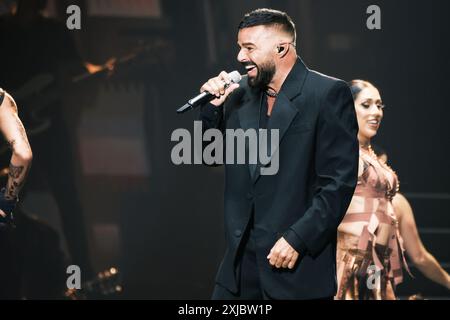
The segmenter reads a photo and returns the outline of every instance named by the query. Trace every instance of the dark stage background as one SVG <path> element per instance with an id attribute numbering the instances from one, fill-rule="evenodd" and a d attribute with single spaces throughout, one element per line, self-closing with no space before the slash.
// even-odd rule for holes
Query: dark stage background
<path id="1" fill-rule="evenodd" d="M 222 70 L 244 70 L 237 63 L 237 26 L 244 13 L 260 7 L 270 7 L 286 11 L 297 25 L 299 54 L 310 68 L 346 80 L 361 78 L 371 81 L 378 87 L 387 106 L 382 127 L 374 142 L 387 150 L 390 164 L 399 175 L 402 191 L 411 202 L 423 242 L 430 252 L 450 271 L 450 205 L 449 128 L 449 38 L 448 15 L 450 3 L 444 0 L 421 1 L 309 0 L 245 1 L 201 0 L 179 1 L 169 0 L 147 1 L 149 12 L 142 16 L 134 8 L 139 1 L 116 1 L 75 1 L 82 9 L 82 30 L 66 31 L 74 39 L 78 53 L 84 60 L 99 64 L 112 56 L 121 57 L 140 45 L 143 51 L 136 59 L 118 66 L 110 78 L 101 77 L 67 93 L 65 107 L 66 122 L 72 136 L 77 165 L 76 170 L 93 269 L 99 271 L 112 265 L 119 267 L 123 280 L 123 298 L 152 299 L 209 299 L 215 274 L 224 250 L 223 217 L 223 169 L 198 166 L 176 166 L 171 163 L 170 152 L 175 143 L 170 141 L 171 132 L 178 127 L 192 130 L 197 111 L 178 115 L 174 111 L 198 91 L 202 83 Z M 30 195 L 26 202 L 28 208 L 60 232 L 62 247 L 66 246 L 55 204 L 50 192 L 43 187 Z M 413 268 L 416 279 L 407 278 L 398 290 L 402 297 L 421 292 L 426 298 L 450 298 L 448 291 L 425 279 Z M 371 31 L 366 28 L 366 7 L 376 3 L 381 9 L 382 29 Z M 59 1 L 53 14 L 65 23 L 64 1 Z M 121 8 L 113 15 L 104 3 Z"/>

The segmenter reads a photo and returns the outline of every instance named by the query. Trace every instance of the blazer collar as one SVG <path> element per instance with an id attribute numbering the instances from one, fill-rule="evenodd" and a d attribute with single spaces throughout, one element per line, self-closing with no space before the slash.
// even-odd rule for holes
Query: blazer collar
<path id="1" fill-rule="evenodd" d="M 297 60 L 284 82 L 280 90 L 279 94 L 282 93 L 290 100 L 293 100 L 297 96 L 301 94 L 309 69 L 306 66 L 300 57 L 297 57 Z"/>
<path id="2" fill-rule="evenodd" d="M 298 107 L 292 103 L 293 99 L 301 95 L 303 87 L 309 71 L 299 56 L 296 62 L 284 82 L 278 94 L 268 125 L 268 130 L 275 129 L 279 129 L 279 140 L 280 144 L 283 137 L 295 116 L 299 111 Z M 261 100 L 263 92 L 259 89 L 249 88 L 238 111 L 240 123 L 243 130 L 253 129 L 258 130 L 259 126 Z M 253 178 L 255 183 L 260 175 L 260 164 L 256 169 L 251 164 L 249 167 L 251 173 L 254 172 Z M 269 149 L 270 159 L 277 150 L 272 150 Z M 242 80 L 247 82 L 247 76 Z"/>
<path id="3" fill-rule="evenodd" d="M 244 76 L 241 81 L 241 85 L 247 86 L 247 89 L 240 106 L 238 108 L 238 112 L 242 129 L 246 130 L 250 128 L 258 129 L 259 121 L 259 113 L 263 92 L 259 89 L 249 87 L 247 83 L 247 76 Z M 280 108 L 275 108 L 279 105 L 283 105 L 286 100 L 292 101 L 293 99 L 301 94 L 305 81 L 309 72 L 309 70 L 299 56 L 297 60 L 284 82 L 281 88 L 276 101 L 273 112 L 277 114 Z M 279 100 L 283 100 L 283 104 L 278 103 Z"/>

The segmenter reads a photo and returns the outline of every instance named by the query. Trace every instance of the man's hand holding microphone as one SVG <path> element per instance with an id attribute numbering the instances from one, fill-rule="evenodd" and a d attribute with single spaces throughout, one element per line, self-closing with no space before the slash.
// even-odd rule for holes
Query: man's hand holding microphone
<path id="1" fill-rule="evenodd" d="M 178 113 L 182 113 L 209 102 L 216 106 L 221 106 L 229 94 L 239 87 L 238 83 L 242 78 L 238 71 L 234 71 L 229 73 L 222 71 L 218 76 L 210 79 L 201 87 L 199 95 L 191 99 L 183 106 L 177 110 Z"/>

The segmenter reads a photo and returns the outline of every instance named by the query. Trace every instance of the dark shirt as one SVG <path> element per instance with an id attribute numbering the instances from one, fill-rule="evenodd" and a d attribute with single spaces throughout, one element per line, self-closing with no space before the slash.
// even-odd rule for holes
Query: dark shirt
<path id="1" fill-rule="evenodd" d="M 268 103 L 267 96 L 268 95 L 264 94 L 263 95 L 261 103 L 260 113 L 259 126 L 260 129 L 267 129 L 268 123 L 270 118 L 271 117 L 267 115 L 268 111 Z"/>

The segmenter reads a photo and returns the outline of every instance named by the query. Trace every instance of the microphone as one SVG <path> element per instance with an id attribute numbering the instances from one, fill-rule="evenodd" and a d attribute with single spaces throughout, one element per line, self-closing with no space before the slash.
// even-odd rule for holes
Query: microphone
<path id="1" fill-rule="evenodd" d="M 201 93 L 195 97 L 191 99 L 184 105 L 178 109 L 177 108 L 177 113 L 183 113 L 190 110 L 194 109 L 194 108 L 204 104 L 216 98 L 216 96 L 206 91 Z M 231 83 L 238 83 L 242 78 L 242 77 L 238 71 L 232 71 L 229 75 L 231 79 Z M 229 85 L 225 85 L 225 89 L 229 87 Z"/>

